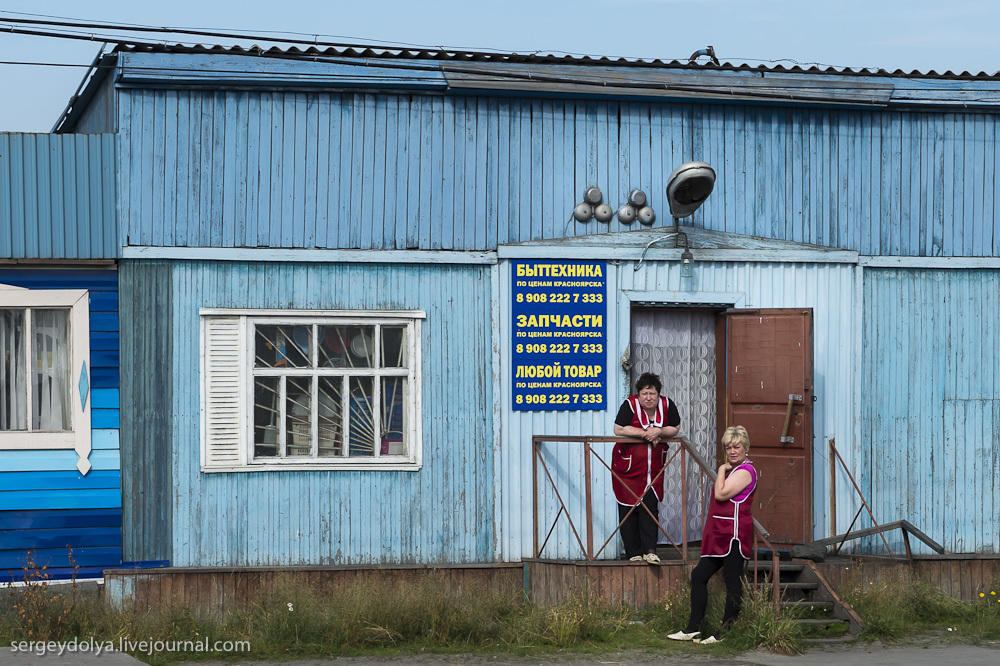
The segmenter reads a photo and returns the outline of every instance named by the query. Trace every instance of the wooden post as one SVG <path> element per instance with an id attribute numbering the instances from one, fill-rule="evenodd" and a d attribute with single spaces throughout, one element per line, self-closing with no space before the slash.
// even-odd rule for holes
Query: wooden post
<path id="1" fill-rule="evenodd" d="M 534 557 L 538 558 L 538 502 L 537 495 L 538 491 L 537 476 L 537 470 L 538 444 L 535 437 L 532 437 L 532 511 L 533 537 L 533 549 Z"/>
<path id="2" fill-rule="evenodd" d="M 831 513 L 831 531 L 830 535 L 833 536 L 837 534 L 836 509 L 836 469 L 834 452 L 835 446 L 835 438 L 829 439 L 829 453 L 828 460 L 830 468 L 830 491 Z"/>
<path id="3" fill-rule="evenodd" d="M 584 442 L 584 454 L 585 458 L 584 462 L 585 482 L 585 504 L 587 527 L 587 533 L 586 537 L 587 549 L 586 554 L 587 560 L 593 560 L 593 527 L 591 473 L 591 451 L 589 440 Z"/>
<path id="4" fill-rule="evenodd" d="M 779 559 L 777 551 L 772 544 L 771 548 L 772 556 L 772 564 L 771 571 L 772 579 L 773 601 L 776 615 L 780 615 L 780 570 Z"/>
<path id="5" fill-rule="evenodd" d="M 754 565 L 754 584 L 757 585 L 758 583 L 758 551 L 759 545 L 758 536 L 756 530 L 754 530 L 753 549 L 753 553 L 754 557 L 753 561 Z"/>
<path id="6" fill-rule="evenodd" d="M 688 559 L 688 539 L 687 528 L 688 524 L 687 497 L 686 468 L 686 457 L 682 452 L 680 460 L 682 492 L 682 558 L 686 563 Z M 687 448 L 682 442 L 682 450 Z"/>

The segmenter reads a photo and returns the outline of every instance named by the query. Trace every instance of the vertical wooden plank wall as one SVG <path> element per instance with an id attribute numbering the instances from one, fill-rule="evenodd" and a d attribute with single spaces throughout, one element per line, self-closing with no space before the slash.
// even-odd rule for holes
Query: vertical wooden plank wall
<path id="1" fill-rule="evenodd" d="M 81 114 L 76 120 L 75 124 L 68 130 L 75 134 L 113 133 L 117 130 L 116 97 L 116 89 L 114 85 L 114 77 L 108 72 Z"/>
<path id="2" fill-rule="evenodd" d="M 623 204 L 630 188 L 643 188 L 659 213 L 658 227 L 671 224 L 664 196 L 665 178 L 677 164 L 697 158 L 711 162 L 719 173 L 715 193 L 692 218 L 696 227 L 846 248 L 873 255 L 988 256 L 1000 255 L 1000 211 L 994 206 L 996 147 L 997 114 L 982 112 L 907 112 L 685 103 L 356 93 L 159 90 L 127 87 L 119 91 L 121 244 L 140 246 L 345 248 L 487 250 L 502 243 L 630 230 L 630 225 L 574 222 L 569 215 L 587 185 L 598 184 L 613 207 Z"/>
<path id="3" fill-rule="evenodd" d="M 483 562 L 494 559 L 492 427 L 493 385 L 490 357 L 490 267 L 368 264 L 321 264 L 122 261 L 123 280 L 134 302 L 122 333 L 125 356 L 141 375 L 131 386 L 134 413 L 126 421 L 126 440 L 137 443 L 125 466 L 126 483 L 153 496 L 128 502 L 125 543 L 137 553 L 164 553 L 160 532 L 166 527 L 170 562 L 176 566 L 431 563 Z M 200 472 L 199 308 L 420 309 L 428 314 L 421 327 L 423 468 L 418 471 L 302 471 L 207 473 Z M 162 410 L 172 416 L 146 424 L 139 421 Z M 158 383 L 146 375 L 167 370 L 171 378 Z M 160 359 L 153 359 L 164 348 L 172 349 Z M 140 442 L 146 434 L 155 437 L 149 444 Z M 153 362 L 139 370 L 140 359 Z M 169 464 L 169 476 L 157 468 Z M 153 314 L 166 307 L 171 315 Z M 170 446 L 170 458 L 159 451 Z"/>
<path id="4" fill-rule="evenodd" d="M 510 313 L 510 262 L 502 262 L 499 281 L 501 308 L 495 315 L 500 323 L 500 381 L 502 439 L 497 448 L 496 508 L 501 559 L 506 561 L 532 557 L 531 436 L 535 434 L 594 434 L 610 436 L 617 408 L 628 394 L 627 375 L 621 368 L 621 357 L 629 346 L 629 301 L 624 291 L 707 293 L 715 300 L 723 293 L 738 299 L 738 307 L 774 307 L 813 308 L 815 317 L 814 350 L 816 404 L 814 410 L 814 431 L 817 443 L 835 435 L 847 460 L 854 461 L 860 445 L 853 443 L 854 420 L 850 396 L 857 371 L 853 342 L 860 334 L 853 315 L 857 306 L 854 288 L 856 266 L 847 264 L 758 263 L 752 262 L 698 262 L 693 282 L 681 281 L 678 262 L 646 261 L 637 272 L 629 261 L 617 268 L 609 264 L 607 327 L 608 398 L 605 412 L 514 412 L 509 409 L 511 380 L 509 359 L 511 354 Z M 544 444 L 545 457 L 558 481 L 562 496 L 579 530 L 585 523 L 582 446 L 566 444 Z M 593 509 L 596 549 L 616 527 L 618 518 L 606 468 L 595 460 L 593 464 Z M 814 456 L 813 481 L 814 530 L 818 536 L 827 533 L 829 463 L 825 454 Z M 542 557 L 578 559 L 583 557 L 565 518 L 561 518 Z M 540 540 L 544 537 L 560 506 L 540 470 Z M 616 558 L 621 540 L 616 536 L 600 557 Z M 611 444 L 594 446 L 609 463 Z M 682 430 L 687 415 L 682 412 Z"/>
<path id="5" fill-rule="evenodd" d="M 133 370 L 122 375 L 122 391 L 131 401 L 122 412 L 122 475 L 123 554 L 126 561 L 172 560 L 173 480 L 173 411 L 170 406 L 173 389 L 173 362 L 176 344 L 190 346 L 197 337 L 176 341 L 171 338 L 173 315 L 172 271 L 169 262 L 150 262 L 143 265 L 143 270 L 136 270 L 134 262 L 122 261 L 119 266 L 123 326 L 121 352 L 122 366 Z M 189 389 L 197 392 L 197 382 Z"/>
<path id="6" fill-rule="evenodd" d="M 854 470 L 880 522 L 907 519 L 951 552 L 1000 551 L 1000 479 L 995 468 L 996 444 L 1000 425 L 1000 271 L 987 269 L 954 271 L 944 270 L 864 269 L 864 313 L 862 439 L 866 447 Z M 838 506 L 845 505 L 837 524 L 847 526 L 858 504 L 850 504 L 854 491 L 839 489 Z M 893 548 L 903 548 L 899 533 L 887 535 Z M 931 553 L 918 540 L 910 539 L 917 553 Z M 872 550 L 885 551 L 880 541 L 871 541 Z"/>

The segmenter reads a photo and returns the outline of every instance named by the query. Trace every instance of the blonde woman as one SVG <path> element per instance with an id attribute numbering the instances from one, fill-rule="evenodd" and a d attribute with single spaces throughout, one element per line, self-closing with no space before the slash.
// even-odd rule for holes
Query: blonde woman
<path id="1" fill-rule="evenodd" d="M 751 557 L 753 521 L 751 510 L 758 474 L 749 456 L 750 440 L 746 429 L 740 425 L 728 427 L 721 439 L 727 461 L 719 467 L 703 532 L 700 562 L 691 573 L 691 612 L 687 626 L 684 630 L 668 635 L 670 639 L 683 641 L 692 640 L 703 643 L 715 643 L 719 640 L 714 636 L 698 641 L 707 603 L 707 584 L 709 579 L 722 568 L 727 592 L 722 631 L 729 627 L 740 611 L 742 596 L 742 574 L 745 561 Z"/>

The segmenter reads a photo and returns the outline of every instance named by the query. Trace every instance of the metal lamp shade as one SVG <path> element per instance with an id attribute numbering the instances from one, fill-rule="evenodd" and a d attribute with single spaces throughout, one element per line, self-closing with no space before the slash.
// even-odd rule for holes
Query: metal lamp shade
<path id="1" fill-rule="evenodd" d="M 689 216 L 695 212 L 708 197 L 713 190 L 716 177 L 714 170 L 708 163 L 695 161 L 683 164 L 672 172 L 668 180 L 666 192 L 671 215 L 676 218 L 681 218 Z"/>

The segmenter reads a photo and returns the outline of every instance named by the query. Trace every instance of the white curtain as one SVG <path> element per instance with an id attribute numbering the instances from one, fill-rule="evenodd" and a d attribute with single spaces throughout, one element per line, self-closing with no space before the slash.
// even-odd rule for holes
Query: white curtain
<path id="1" fill-rule="evenodd" d="M 70 396 L 69 310 L 32 310 L 32 430 L 65 431 L 70 429 Z"/>
<path id="2" fill-rule="evenodd" d="M 663 394 L 676 402 L 681 418 L 681 433 L 710 465 L 715 459 L 716 415 L 715 313 L 710 310 L 691 310 L 664 308 L 652 309 L 637 309 L 632 310 L 631 350 L 633 391 L 635 381 L 642 372 L 652 372 L 659 375 L 663 384 Z M 674 459 L 664 476 L 665 496 L 659 510 L 661 522 L 674 541 L 679 543 L 682 533 L 681 482 L 679 461 Z M 688 511 L 688 539 L 700 539 L 703 517 L 704 483 L 696 463 L 689 460 L 687 466 L 688 471 L 686 504 Z M 660 533 L 660 543 L 668 541 Z"/>
<path id="3" fill-rule="evenodd" d="M 0 378 L 0 431 L 26 430 L 26 385 L 24 347 L 24 310 L 0 310 Z"/>

